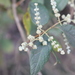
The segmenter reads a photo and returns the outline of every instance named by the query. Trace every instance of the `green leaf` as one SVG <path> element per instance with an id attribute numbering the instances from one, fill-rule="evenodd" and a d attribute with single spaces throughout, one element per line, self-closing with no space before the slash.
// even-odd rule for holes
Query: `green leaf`
<path id="1" fill-rule="evenodd" d="M 30 35 L 34 35 L 36 31 L 37 28 L 38 27 L 31 22 L 29 11 L 28 13 L 27 11 L 23 17 L 23 23 L 27 33 L 27 35 L 32 34 Z"/>
<path id="2" fill-rule="evenodd" d="M 61 28 L 65 34 L 70 44 L 75 47 L 75 26 L 68 24 L 69 25 L 65 25 L 61 26 Z"/>
<path id="3" fill-rule="evenodd" d="M 57 4 L 57 8 L 60 12 L 61 11 L 65 8 L 68 3 L 68 0 L 55 0 Z M 53 16 L 52 6 L 51 5 L 50 0 L 44 0 L 44 4 L 49 11 L 50 15 L 50 17 Z"/>
<path id="4" fill-rule="evenodd" d="M 39 2 L 37 7 L 39 8 L 39 11 L 37 11 L 41 14 L 39 16 L 42 18 L 39 20 L 41 25 L 45 25 L 49 20 L 49 15 L 48 11 L 45 6 L 40 3 Z M 30 14 L 32 22 L 36 25 L 36 20 L 33 18 L 37 17 L 35 15 L 36 12 L 34 11 L 35 7 L 34 3 L 32 1 L 30 4 Z"/>
<path id="5" fill-rule="evenodd" d="M 48 31 L 48 33 L 54 36 L 59 37 L 61 35 L 62 31 L 57 27 L 55 28 L 53 28 Z"/>
<path id="6" fill-rule="evenodd" d="M 68 0 L 54 0 L 56 1 L 58 10 L 61 11 L 65 8 L 68 3 Z"/>
<path id="7" fill-rule="evenodd" d="M 44 0 L 32 0 L 30 1 L 39 3 L 44 4 Z"/>
<path id="8" fill-rule="evenodd" d="M 26 12 L 24 16 L 23 15 L 23 20 L 24 26 L 26 30 L 28 35 L 30 34 L 31 23 L 30 25 L 31 22 L 29 12 Z"/>
<path id="9" fill-rule="evenodd" d="M 47 46 L 43 46 L 42 44 L 37 41 L 36 42 L 35 44 L 39 47 L 37 49 L 33 50 L 31 50 L 30 59 L 30 67 L 31 75 L 37 75 L 37 74 L 41 69 L 42 71 L 42 69 L 44 65 L 48 60 L 50 56 L 51 49 L 52 49 L 50 44 L 49 41 Z"/>
<path id="10" fill-rule="evenodd" d="M 44 0 L 44 4 L 47 9 L 48 9 L 50 17 L 54 17 L 54 15 L 51 4 L 50 5 L 50 0 Z"/>

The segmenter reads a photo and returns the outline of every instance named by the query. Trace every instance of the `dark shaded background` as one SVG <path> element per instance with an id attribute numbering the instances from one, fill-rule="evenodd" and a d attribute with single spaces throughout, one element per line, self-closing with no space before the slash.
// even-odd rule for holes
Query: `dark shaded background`
<path id="1" fill-rule="evenodd" d="M 27 53 L 25 52 L 19 52 L 18 49 L 19 46 L 22 42 L 22 40 L 18 30 L 15 22 L 14 19 L 11 6 L 12 4 L 12 0 L 4 0 L 0 0 L 0 75 L 29 75 L 29 58 Z M 55 66 L 54 67 L 54 63 L 56 62 L 55 59 L 55 58 L 51 53 L 49 61 L 47 62 L 42 71 L 41 71 L 43 75 L 75 75 L 75 52 L 74 48 L 70 47 L 72 48 L 72 51 L 70 55 L 66 55 L 62 56 L 58 54 L 57 54 L 59 58 L 61 61 L 61 63 L 60 63 Z M 19 18 L 22 26 L 24 28 L 23 26 L 22 19 L 23 16 L 26 11 L 28 6 L 29 0 L 25 0 L 22 4 L 21 2 L 21 6 L 20 4 L 17 9 L 18 15 Z M 68 12 L 72 14 L 73 13 L 73 9 L 68 6 L 61 12 L 61 14 L 65 13 L 63 14 L 67 14 Z M 59 41 L 60 39 L 60 41 L 64 49 L 65 49 L 64 44 L 63 46 L 64 42 L 62 40 L 61 42 L 62 38 L 63 37 L 56 37 Z M 19 0 L 17 0 L 18 3 Z M 54 23 L 54 21 L 51 22 Z M 10 1 L 10 3 L 8 2 Z"/>

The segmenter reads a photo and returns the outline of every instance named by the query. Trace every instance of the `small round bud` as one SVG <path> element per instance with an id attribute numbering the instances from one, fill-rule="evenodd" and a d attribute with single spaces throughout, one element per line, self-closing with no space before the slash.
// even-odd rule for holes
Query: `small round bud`
<path id="1" fill-rule="evenodd" d="M 41 21 L 36 21 L 36 24 L 39 24 L 40 22 Z"/>
<path id="2" fill-rule="evenodd" d="M 33 49 L 37 49 L 37 46 L 35 45 L 33 45 Z"/>
<path id="3" fill-rule="evenodd" d="M 30 41 L 29 46 L 32 47 L 33 45 L 32 41 L 31 43 Z"/>
<path id="4" fill-rule="evenodd" d="M 66 49 L 70 49 L 70 45 L 69 47 L 68 45 Z"/>
<path id="5" fill-rule="evenodd" d="M 41 14 L 38 12 L 34 14 L 37 16 Z"/>
<path id="6" fill-rule="evenodd" d="M 52 41 L 51 46 L 52 44 L 52 46 L 56 44 L 56 41 Z"/>
<path id="7" fill-rule="evenodd" d="M 63 49 L 60 53 L 61 55 L 65 55 L 65 51 L 64 53 Z"/>
<path id="8" fill-rule="evenodd" d="M 47 41 L 43 41 L 43 45 L 47 45 Z"/>
<path id="9" fill-rule="evenodd" d="M 48 41 L 52 41 L 54 39 L 53 36 L 52 36 L 48 38 Z"/>
<path id="10" fill-rule="evenodd" d="M 20 45 L 25 46 L 28 44 L 25 42 L 24 42 Z"/>
<path id="11" fill-rule="evenodd" d="M 39 42 L 43 42 L 44 38 L 43 40 L 43 37 L 40 36 L 38 39 L 39 39 Z"/>
<path id="12" fill-rule="evenodd" d="M 41 29 L 43 26 L 42 25 L 38 25 L 37 29 Z"/>
<path id="13" fill-rule="evenodd" d="M 36 31 L 37 34 L 41 34 L 41 31 L 39 30 Z"/>
<path id="14" fill-rule="evenodd" d="M 23 51 L 27 51 L 26 52 L 30 49 L 27 48 Z"/>
<path id="15" fill-rule="evenodd" d="M 65 15 L 60 16 L 63 18 L 61 19 L 65 19 Z"/>
<path id="16" fill-rule="evenodd" d="M 62 48 L 58 48 L 58 52 L 62 51 Z"/>
<path id="17" fill-rule="evenodd" d="M 39 3 L 34 3 L 35 6 L 39 5 L 37 4 Z"/>
<path id="18" fill-rule="evenodd" d="M 19 45 L 19 51 L 22 51 L 23 50 L 21 45 L 20 47 Z"/>
<path id="19" fill-rule="evenodd" d="M 71 52 L 71 50 L 69 48 L 67 51 L 67 54 L 70 54 Z"/>

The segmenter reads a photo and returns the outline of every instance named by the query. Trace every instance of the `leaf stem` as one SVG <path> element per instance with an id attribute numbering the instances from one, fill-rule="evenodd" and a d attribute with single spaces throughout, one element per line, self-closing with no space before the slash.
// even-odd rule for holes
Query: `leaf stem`
<path id="1" fill-rule="evenodd" d="M 58 22 L 46 30 L 42 35 L 46 34 L 45 33 L 45 32 L 49 32 L 48 31 L 56 26 L 61 22 L 65 21 L 66 20 L 61 20 L 63 21 Z"/>

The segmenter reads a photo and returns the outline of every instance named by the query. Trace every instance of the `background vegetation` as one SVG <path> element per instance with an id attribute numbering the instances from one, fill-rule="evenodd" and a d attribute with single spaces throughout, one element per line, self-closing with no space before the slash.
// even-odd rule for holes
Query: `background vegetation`
<path id="1" fill-rule="evenodd" d="M 19 31 L 16 24 L 14 20 L 14 17 L 12 8 L 13 0 L 0 0 L 0 75 L 29 75 L 30 71 L 29 61 L 29 57 L 27 53 L 25 52 L 19 52 L 18 49 L 19 46 L 22 41 L 22 39 L 20 35 Z M 72 50 L 72 51 L 70 55 L 60 56 L 62 55 L 57 54 L 61 62 L 62 63 L 60 63 L 55 66 L 54 65 L 55 61 L 56 62 L 55 58 L 51 53 L 49 61 L 46 63 L 42 71 L 41 71 L 43 75 L 75 75 L 75 51 L 73 47 Z M 25 34 L 26 32 L 25 27 L 27 30 L 28 26 L 27 29 L 23 24 L 23 17 L 27 18 L 26 19 L 27 25 L 29 25 L 28 21 L 29 22 L 30 20 L 29 19 L 28 8 L 29 0 L 26 0 L 22 2 L 20 0 L 16 0 L 17 9 L 16 9 L 18 17 L 20 21 L 21 25 L 24 30 Z M 61 14 L 64 14 L 62 13 L 67 14 L 69 12 L 71 15 L 73 11 L 73 9 L 68 6 L 70 5 L 67 5 L 65 9 L 61 11 Z M 54 18 L 52 19 L 51 20 L 45 28 L 45 29 L 48 28 L 49 25 L 51 25 L 57 21 Z M 64 49 L 65 49 L 63 42 L 64 41 L 61 41 L 63 38 L 60 36 L 55 36 L 57 39 L 58 41 L 59 39 Z M 54 33 L 56 32 L 51 32 L 51 34 Z M 35 34 L 33 33 L 35 32 L 31 32 L 32 35 L 32 33 Z M 23 14 L 27 13 L 26 14 L 26 15 Z M 27 35 L 29 33 L 28 31 Z M 30 30 L 32 31 L 32 29 Z M 59 34 L 59 31 L 58 32 Z"/>

